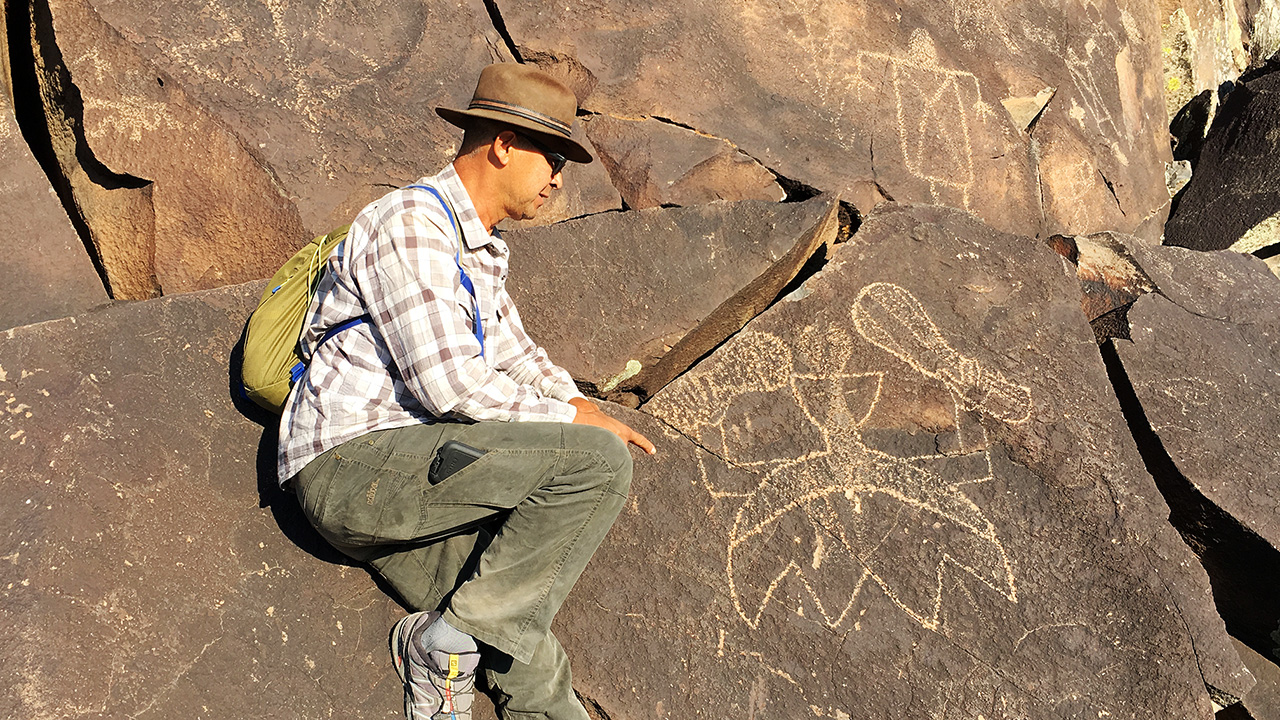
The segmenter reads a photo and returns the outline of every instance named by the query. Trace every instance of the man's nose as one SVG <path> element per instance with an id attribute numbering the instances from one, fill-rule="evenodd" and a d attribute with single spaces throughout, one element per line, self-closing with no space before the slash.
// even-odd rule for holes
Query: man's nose
<path id="1" fill-rule="evenodd" d="M 555 172 L 551 179 L 550 186 L 554 189 L 558 189 L 562 186 L 563 180 L 562 174 L 563 170 Z"/>

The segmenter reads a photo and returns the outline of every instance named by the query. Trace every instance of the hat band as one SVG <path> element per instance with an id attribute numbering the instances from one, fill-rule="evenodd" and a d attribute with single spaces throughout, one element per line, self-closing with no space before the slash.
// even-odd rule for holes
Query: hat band
<path id="1" fill-rule="evenodd" d="M 571 136 L 571 127 L 564 123 L 550 116 L 542 114 L 524 107 L 500 101 L 478 98 L 473 98 L 467 109 L 486 109 L 517 116 L 544 126 L 567 137 Z"/>

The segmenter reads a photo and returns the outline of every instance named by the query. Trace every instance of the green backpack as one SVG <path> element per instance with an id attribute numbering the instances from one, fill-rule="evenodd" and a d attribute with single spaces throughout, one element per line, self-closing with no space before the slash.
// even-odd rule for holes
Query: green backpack
<path id="1" fill-rule="evenodd" d="M 328 259 L 337 245 L 345 239 L 350 229 L 349 224 L 314 239 L 291 258 L 271 279 L 256 308 L 249 318 L 244 336 L 241 382 L 243 395 L 265 409 L 280 415 L 291 388 L 306 366 L 299 350 L 299 341 L 304 328 L 308 309 L 320 279 L 325 271 Z M 325 335 L 364 321 L 363 317 L 338 326 Z"/>
<path id="2" fill-rule="evenodd" d="M 331 254 L 348 235 L 350 224 L 316 238 L 292 257 L 271 279 L 256 308 L 249 318 L 244 335 L 241 374 L 241 394 L 274 414 L 281 414 L 292 387 L 305 373 L 307 365 L 298 347 L 307 319 L 307 312 Z M 473 284 L 460 262 L 463 233 L 459 219 L 447 199 L 436 188 L 414 184 L 406 187 L 427 191 L 440 202 L 451 222 L 456 240 L 455 259 L 460 275 L 461 285 L 472 295 L 473 330 L 480 345 L 480 355 L 484 356 L 484 337 L 479 307 Z M 328 329 L 320 339 L 320 343 L 349 328 L 371 320 L 367 314 L 340 323 Z"/>

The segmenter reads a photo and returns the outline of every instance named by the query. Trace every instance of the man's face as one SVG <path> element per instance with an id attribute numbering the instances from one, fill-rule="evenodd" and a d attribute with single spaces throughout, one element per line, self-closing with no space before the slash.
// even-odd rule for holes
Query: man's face
<path id="1" fill-rule="evenodd" d="M 562 171 L 554 167 L 555 162 L 546 151 L 537 147 L 536 143 L 520 135 L 516 135 L 512 162 L 508 168 L 512 180 L 508 200 L 507 214 L 513 219 L 526 220 L 534 218 L 551 193 L 562 185 Z"/>

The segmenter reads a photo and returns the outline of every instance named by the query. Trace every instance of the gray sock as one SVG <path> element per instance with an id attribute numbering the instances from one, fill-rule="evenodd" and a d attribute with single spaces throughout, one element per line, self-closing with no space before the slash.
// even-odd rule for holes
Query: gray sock
<path id="1" fill-rule="evenodd" d="M 433 622 L 428 623 L 429 616 L 424 616 L 417 626 L 411 631 L 413 639 L 411 646 L 418 662 L 425 662 L 429 653 L 433 651 L 441 651 L 454 654 L 475 653 L 478 649 L 475 639 L 470 635 L 451 626 L 440 616 L 436 616 Z"/>

